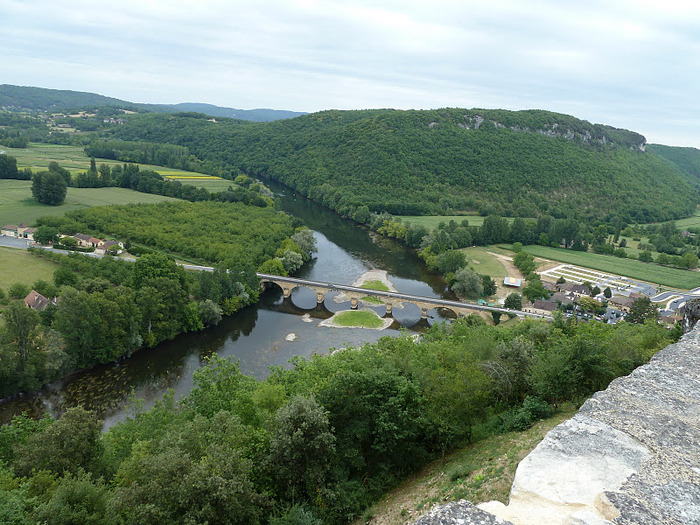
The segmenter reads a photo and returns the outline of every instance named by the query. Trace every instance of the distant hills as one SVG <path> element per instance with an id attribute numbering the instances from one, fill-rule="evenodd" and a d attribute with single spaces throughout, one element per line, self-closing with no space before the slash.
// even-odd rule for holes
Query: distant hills
<path id="1" fill-rule="evenodd" d="M 366 215 L 362 209 L 399 215 L 447 214 L 465 212 L 531 217 L 543 214 L 587 220 L 609 220 L 618 216 L 629 222 L 642 223 L 675 219 L 692 215 L 700 199 L 696 185 L 697 177 L 675 160 L 646 149 L 646 139 L 638 133 L 579 120 L 571 116 L 539 110 L 516 111 L 446 108 L 435 110 L 392 110 L 324 111 L 286 120 L 264 123 L 247 123 L 225 120 L 212 123 L 192 115 L 138 115 L 110 132 L 115 139 L 179 144 L 203 160 L 278 180 L 345 216 Z"/>
<path id="2" fill-rule="evenodd" d="M 2 84 L 0 88 L 0 108 L 11 110 L 19 110 L 53 112 L 62 112 L 80 109 L 109 106 L 132 111 L 168 113 L 181 112 L 197 112 L 216 117 L 225 117 L 260 122 L 292 118 L 305 113 L 282 110 L 266 109 L 257 109 L 247 110 L 224 107 L 200 103 L 183 103 L 171 105 L 135 103 L 97 94 L 84 92 Z"/>
<path id="3" fill-rule="evenodd" d="M 121 145 L 125 151 L 144 151 L 150 142 L 183 146 L 214 171 L 228 173 L 244 172 L 278 180 L 345 216 L 365 217 L 371 212 L 410 215 L 476 213 L 527 217 L 548 216 L 596 221 L 622 220 L 643 223 L 676 219 L 692 215 L 700 199 L 700 150 L 647 144 L 645 137 L 635 132 L 588 122 L 571 116 L 542 110 L 509 111 L 503 110 L 448 108 L 432 110 L 332 110 L 309 114 L 267 109 L 243 110 L 196 103 L 169 105 L 139 104 L 90 93 L 0 85 L 0 107 L 18 110 L 66 112 L 72 109 L 106 107 L 130 110 L 138 114 L 123 116 L 123 125 L 92 125 L 78 118 L 71 124 L 96 133 L 92 140 L 114 139 L 141 143 Z M 110 158 L 125 160 L 124 151 L 110 151 Z"/>

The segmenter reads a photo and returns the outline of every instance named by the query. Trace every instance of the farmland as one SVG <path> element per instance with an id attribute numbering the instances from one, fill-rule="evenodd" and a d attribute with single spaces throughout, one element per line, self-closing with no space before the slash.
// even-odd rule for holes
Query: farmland
<path id="1" fill-rule="evenodd" d="M 682 230 L 692 228 L 700 228 L 700 208 L 697 208 L 693 216 L 687 218 L 674 221 L 678 229 Z"/>
<path id="2" fill-rule="evenodd" d="M 158 195 L 137 192 L 129 189 L 109 187 L 105 188 L 69 188 L 65 202 L 59 206 L 51 206 L 40 204 L 32 198 L 31 189 L 31 182 L 15 180 L 0 180 L 0 224 L 16 224 L 23 222 L 29 225 L 33 224 L 38 217 L 46 215 L 61 215 L 72 210 L 95 206 L 114 204 L 147 203 L 153 203 L 176 200 L 171 198 Z"/>
<path id="3" fill-rule="evenodd" d="M 525 250 L 538 257 L 573 264 L 606 272 L 679 289 L 690 289 L 700 286 L 700 272 L 671 268 L 649 263 L 623 258 L 535 245 L 527 245 Z"/>
<path id="4" fill-rule="evenodd" d="M 90 159 L 85 153 L 82 147 L 37 143 L 32 143 L 26 148 L 11 148 L 4 146 L 0 146 L 0 151 L 16 158 L 20 168 L 28 167 L 35 171 L 45 170 L 52 161 L 58 162 L 61 166 L 69 170 L 73 174 L 90 169 Z M 225 191 L 233 182 L 218 177 L 166 167 L 143 164 L 139 164 L 140 169 L 149 169 L 157 172 L 167 179 L 176 180 L 182 183 L 203 187 L 209 191 Z M 97 163 L 112 166 L 125 164 L 123 162 L 107 159 L 96 159 Z"/>
<path id="5" fill-rule="evenodd" d="M 6 292 L 13 283 L 20 283 L 30 286 L 37 280 L 43 280 L 51 282 L 53 279 L 53 272 L 59 265 L 45 259 L 34 256 L 25 250 L 12 248 L 0 247 L 0 267 L 3 273 L 2 287 Z"/>
<path id="6" fill-rule="evenodd" d="M 439 216 L 432 215 L 430 216 L 394 216 L 398 219 L 405 223 L 410 224 L 423 225 L 427 230 L 432 230 L 438 226 L 441 222 L 448 223 L 452 220 L 459 224 L 466 219 L 468 222 L 469 226 L 482 226 L 486 217 L 477 215 L 437 215 Z M 514 220 L 514 218 L 504 218 L 510 225 Z"/>

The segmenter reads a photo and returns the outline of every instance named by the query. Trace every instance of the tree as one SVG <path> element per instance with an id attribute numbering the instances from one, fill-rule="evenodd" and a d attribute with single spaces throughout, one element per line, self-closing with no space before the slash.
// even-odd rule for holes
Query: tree
<path id="1" fill-rule="evenodd" d="M 272 275 L 287 276 L 288 274 L 283 265 L 282 261 L 276 258 L 274 259 L 269 259 L 262 263 L 258 269 L 259 273 L 267 274 Z"/>
<path id="2" fill-rule="evenodd" d="M 66 183 L 66 186 L 71 186 L 71 176 L 70 172 L 66 169 L 61 167 L 56 161 L 51 161 L 48 166 L 48 171 L 59 175 L 63 178 Z"/>
<path id="3" fill-rule="evenodd" d="M 508 309 L 517 310 L 522 310 L 522 298 L 520 294 L 513 292 L 507 296 L 504 302 L 504 307 Z"/>
<path id="4" fill-rule="evenodd" d="M 488 297 L 495 294 L 497 290 L 496 284 L 494 280 L 490 276 L 486 275 L 481 275 L 483 291 L 483 295 Z"/>
<path id="5" fill-rule="evenodd" d="M 653 260 L 652 254 L 650 250 L 645 250 L 641 252 L 640 252 L 638 256 L 638 259 L 643 262 L 652 262 Z"/>
<path id="6" fill-rule="evenodd" d="M 43 171 L 35 174 L 32 179 L 32 196 L 40 203 L 53 206 L 60 205 L 65 199 L 67 191 L 67 186 L 65 181 L 61 175 L 57 173 L 48 171 Z"/>
<path id="7" fill-rule="evenodd" d="M 86 525 L 110 525 L 116 523 L 114 517 L 108 509 L 110 495 L 109 490 L 101 478 L 93 479 L 91 473 L 80 470 L 74 475 L 70 474 L 60 479 L 54 490 L 50 492 L 50 499 L 45 503 L 39 505 L 36 511 L 36 517 L 40 523 L 50 523 L 54 525 L 70 525 L 78 523 Z"/>
<path id="8" fill-rule="evenodd" d="M 284 268 L 289 274 L 292 274 L 298 270 L 303 264 L 303 260 L 302 255 L 294 251 L 290 250 L 286 250 L 283 255 L 279 260 L 281 261 Z"/>
<path id="9" fill-rule="evenodd" d="M 4 311 L 3 316 L 6 328 L 12 341 L 16 343 L 19 350 L 21 362 L 26 364 L 28 345 L 33 331 L 40 321 L 39 314 L 31 308 L 28 308 L 23 301 L 11 301 Z"/>
<path id="10" fill-rule="evenodd" d="M 466 257 L 464 253 L 458 250 L 448 250 L 441 253 L 436 257 L 435 263 L 435 267 L 441 274 L 454 273 L 466 266 Z"/>
<path id="11" fill-rule="evenodd" d="M 16 282 L 11 285 L 8 291 L 9 297 L 13 299 L 23 299 L 30 293 L 30 288 L 26 285 L 22 283 Z"/>
<path id="12" fill-rule="evenodd" d="M 268 464 L 280 489 L 291 501 L 315 497 L 324 486 L 332 464 L 331 460 L 335 451 L 335 437 L 332 433 L 326 411 L 312 398 L 296 396 L 278 411 L 276 417 L 277 423 L 275 431 L 270 440 Z"/>
<path id="13" fill-rule="evenodd" d="M 55 270 L 53 274 L 53 278 L 55 285 L 59 287 L 62 286 L 67 285 L 71 286 L 76 284 L 78 281 L 78 276 L 69 268 L 65 266 L 61 266 Z"/>
<path id="14" fill-rule="evenodd" d="M 207 326 L 218 324 L 222 318 L 222 311 L 221 307 L 210 299 L 206 299 L 199 303 L 199 317 L 203 324 Z"/>
<path id="15" fill-rule="evenodd" d="M 604 289 L 603 293 L 605 297 L 605 298 L 610 299 L 612 296 L 612 291 L 609 286 Z"/>
<path id="16" fill-rule="evenodd" d="M 291 236 L 291 240 L 299 246 L 302 250 L 301 254 L 305 261 L 309 260 L 313 253 L 317 252 L 316 244 L 316 240 L 313 235 L 313 231 L 307 228 L 302 228 Z"/>
<path id="17" fill-rule="evenodd" d="M 5 154 L 0 154 L 0 179 L 16 179 L 18 175 L 17 163 L 16 158 L 9 156 Z"/>
<path id="18" fill-rule="evenodd" d="M 549 291 L 545 289 L 539 276 L 535 275 L 535 276 L 530 278 L 530 281 L 526 287 L 524 287 L 522 292 L 524 296 L 528 298 L 532 303 L 537 299 L 545 299 L 549 297 Z"/>
<path id="19" fill-rule="evenodd" d="M 33 237 L 36 242 L 46 245 L 51 244 L 57 241 L 58 237 L 58 229 L 48 226 L 39 226 L 33 236 Z"/>
<path id="20" fill-rule="evenodd" d="M 686 252 L 681 256 L 680 265 L 683 268 L 692 269 L 697 268 L 698 264 L 698 256 L 691 252 Z"/>
<path id="21" fill-rule="evenodd" d="M 454 280 L 451 285 L 452 290 L 457 294 L 470 298 L 480 297 L 483 293 L 483 284 L 480 276 L 472 270 L 468 268 L 463 268 L 455 273 Z"/>
<path id="22" fill-rule="evenodd" d="M 67 472 L 76 473 L 81 469 L 90 470 L 95 467 L 101 451 L 100 435 L 101 427 L 101 422 L 95 418 L 94 414 L 85 410 L 81 407 L 68 408 L 61 418 L 39 433 L 31 436 L 24 445 L 19 446 L 14 465 L 16 472 L 21 475 L 28 475 L 33 470 L 47 470 L 61 475 Z"/>
<path id="23" fill-rule="evenodd" d="M 643 323 L 648 320 L 658 320 L 659 314 L 658 306 L 651 302 L 651 300 L 645 296 L 635 299 L 630 306 L 630 311 L 626 318 L 627 321 L 633 323 Z"/>

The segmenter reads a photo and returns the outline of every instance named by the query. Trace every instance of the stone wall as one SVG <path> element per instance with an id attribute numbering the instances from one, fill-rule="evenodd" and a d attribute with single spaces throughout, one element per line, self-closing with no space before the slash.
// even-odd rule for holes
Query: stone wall
<path id="1" fill-rule="evenodd" d="M 628 376 L 614 380 L 607 389 L 596 394 L 583 405 L 576 416 L 554 428 L 520 464 L 516 472 L 508 505 L 497 502 L 481 503 L 477 508 L 463 502 L 436 509 L 416 523 L 422 525 L 443 524 L 500 523 L 518 525 L 557 525 L 650 524 L 679 525 L 700 524 L 700 325 L 694 330 L 661 351 L 648 363 Z"/>

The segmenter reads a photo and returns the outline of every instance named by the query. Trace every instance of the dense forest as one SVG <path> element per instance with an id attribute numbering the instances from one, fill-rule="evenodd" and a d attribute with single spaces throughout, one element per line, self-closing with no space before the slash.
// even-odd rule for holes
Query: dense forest
<path id="1" fill-rule="evenodd" d="M 681 173 L 684 174 L 690 183 L 700 190 L 700 150 L 689 147 L 674 147 L 655 144 L 648 145 L 648 151 L 668 161 L 678 168 Z"/>
<path id="2" fill-rule="evenodd" d="M 209 122 L 203 114 L 139 115 L 109 132 L 117 139 L 175 144 L 186 147 L 196 157 L 281 181 L 344 215 L 351 216 L 364 204 L 372 211 L 404 215 L 455 213 L 470 210 L 485 214 L 533 217 L 545 212 L 557 218 L 600 219 L 622 216 L 627 222 L 647 222 L 669 220 L 691 215 L 699 199 L 697 190 L 671 164 L 643 151 L 644 137 L 635 133 L 587 123 L 571 117 L 538 110 L 524 111 L 444 109 L 420 111 L 375 110 L 353 111 L 326 111 L 283 121 L 255 124 L 230 121 Z"/>
<path id="3" fill-rule="evenodd" d="M 185 202 L 178 201 L 152 204 L 118 205 L 95 207 L 72 211 L 63 216 L 47 216 L 39 219 L 38 225 L 52 227 L 64 234 L 85 233 L 100 235 L 110 235 L 174 254 L 179 254 L 205 262 L 216 264 L 226 261 L 245 261 L 257 267 L 268 259 L 273 258 L 282 241 L 294 234 L 292 217 L 269 208 L 261 208 L 238 203 L 216 202 Z"/>
<path id="4" fill-rule="evenodd" d="M 0 430 L 0 521 L 7 523 L 159 524 L 164 523 L 255 524 L 296 524 L 347 523 L 403 477 L 456 445 L 504 431 L 527 428 L 536 420 L 553 412 L 553 406 L 570 400 L 579 401 L 640 364 L 672 340 L 668 330 L 655 324 L 635 325 L 576 324 L 558 319 L 553 323 L 527 321 L 508 327 L 487 327 L 478 316 L 432 327 L 417 343 L 409 336 L 381 339 L 378 343 L 294 362 L 291 370 L 277 369 L 261 383 L 241 374 L 236 364 L 213 356 L 208 366 L 196 372 L 194 390 L 179 403 L 168 397 L 151 410 L 138 413 L 100 435 L 100 422 L 81 408 L 70 409 L 57 421 L 47 417 L 37 422 L 21 415 Z"/>

